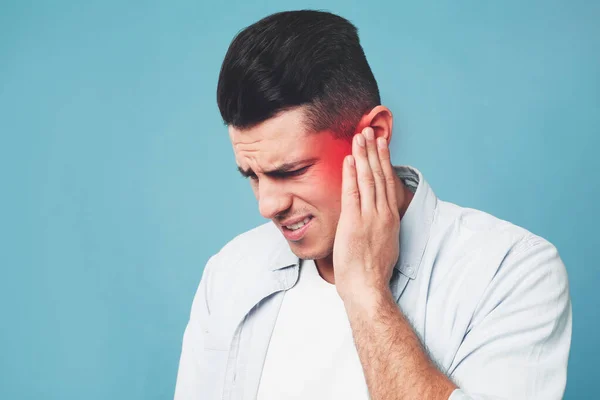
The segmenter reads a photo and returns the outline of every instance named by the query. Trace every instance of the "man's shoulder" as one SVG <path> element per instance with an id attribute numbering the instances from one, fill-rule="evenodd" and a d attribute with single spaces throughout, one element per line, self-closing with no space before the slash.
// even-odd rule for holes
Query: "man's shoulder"
<path id="1" fill-rule="evenodd" d="M 279 249 L 283 242 L 283 237 L 281 233 L 271 221 L 259 225 L 237 235 L 227 242 L 218 252 L 224 257 L 236 257 L 242 255 L 251 259 L 259 258 Z"/>
<path id="2" fill-rule="evenodd" d="M 268 281 L 271 269 L 279 259 L 279 255 L 286 251 L 287 242 L 274 224 L 269 221 L 235 236 L 210 257 L 204 269 L 202 276 L 206 290 L 206 301 L 213 313 L 220 313 L 224 315 L 237 306 L 245 306 L 246 300 L 243 294 L 251 287 L 264 284 Z"/>
<path id="3" fill-rule="evenodd" d="M 240 280 L 246 279 L 248 284 L 250 279 L 255 278 L 270 269 L 276 260 L 278 255 L 285 251 L 287 244 L 282 234 L 273 223 L 269 221 L 248 230 L 237 235 L 224 244 L 216 253 L 212 255 L 207 265 L 210 270 L 211 280 L 213 284 L 217 281 L 227 281 L 231 279 Z"/>
<path id="4" fill-rule="evenodd" d="M 508 220 L 503 219 L 495 215 L 482 210 L 458 205 L 454 203 L 439 200 L 434 229 L 441 231 L 452 230 L 457 240 L 463 243 L 468 243 L 474 241 L 482 243 L 487 243 L 496 247 L 500 246 L 508 250 L 529 241 L 543 241 L 549 243 L 548 240 L 517 224 Z"/>
<path id="5" fill-rule="evenodd" d="M 494 282 L 512 282 L 515 286 L 526 277 L 538 274 L 553 275 L 561 286 L 567 279 L 565 266 L 555 245 L 545 238 L 519 225 L 481 210 L 461 206 L 440 200 L 431 235 L 434 245 L 432 250 L 436 259 L 445 261 L 438 266 L 442 275 L 452 269 L 456 275 L 456 284 L 464 283 L 471 285 L 475 282 L 480 282 L 482 287 L 487 287 Z"/>
<path id="6" fill-rule="evenodd" d="M 564 278 L 567 273 L 556 246 L 547 238 L 515 223 L 478 209 L 463 207 L 450 202 L 440 201 L 432 227 L 430 241 L 432 256 L 439 261 L 437 271 L 443 275 L 451 270 L 458 274 L 464 274 L 466 281 L 473 282 L 477 276 L 481 277 L 483 282 L 489 282 L 493 279 L 501 279 L 507 274 L 512 276 L 523 277 L 535 270 L 545 271 Z"/>
<path id="7" fill-rule="evenodd" d="M 480 316 L 485 316 L 503 299 L 520 299 L 530 295 L 536 301 L 544 297 L 546 293 L 568 293 L 568 278 L 566 268 L 555 245 L 545 238 L 521 226 L 483 211 L 440 201 L 438 207 L 430 238 L 431 247 L 429 257 L 436 261 L 433 270 L 431 285 L 440 293 L 445 292 L 439 289 L 445 287 L 448 293 L 460 293 L 454 303 L 474 312 L 476 306 L 483 310 Z"/>

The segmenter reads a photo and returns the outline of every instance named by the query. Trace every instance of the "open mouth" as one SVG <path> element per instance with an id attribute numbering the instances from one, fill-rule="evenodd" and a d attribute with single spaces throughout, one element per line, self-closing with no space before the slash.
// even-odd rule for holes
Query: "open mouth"
<path id="1" fill-rule="evenodd" d="M 308 224 L 313 217 L 312 216 L 308 216 L 303 220 L 295 224 L 286 226 L 283 226 L 284 229 L 291 231 L 296 231 L 300 229 L 304 226 Z"/>
<path id="2" fill-rule="evenodd" d="M 282 227 L 283 235 L 289 240 L 293 241 L 297 241 L 301 239 L 305 234 L 312 224 L 313 216 L 310 216 L 295 224 Z"/>

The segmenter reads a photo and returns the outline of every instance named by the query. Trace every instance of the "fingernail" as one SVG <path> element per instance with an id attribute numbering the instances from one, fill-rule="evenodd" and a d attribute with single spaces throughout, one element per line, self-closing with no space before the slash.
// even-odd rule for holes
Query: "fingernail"
<path id="1" fill-rule="evenodd" d="M 373 130 L 370 128 L 368 128 L 364 130 L 364 136 L 369 140 L 373 140 L 374 138 Z"/>
<path id="2" fill-rule="evenodd" d="M 379 137 L 377 140 L 378 147 L 381 149 L 385 149 L 387 145 L 387 141 L 382 137 Z"/>
<path id="3" fill-rule="evenodd" d="M 357 142 L 359 146 L 364 147 L 365 145 L 365 139 L 363 135 L 362 134 L 358 134 L 360 135 L 357 135 Z"/>
<path id="4" fill-rule="evenodd" d="M 347 157 L 347 161 L 350 166 L 354 166 L 354 159 L 352 155 L 351 155 Z"/>

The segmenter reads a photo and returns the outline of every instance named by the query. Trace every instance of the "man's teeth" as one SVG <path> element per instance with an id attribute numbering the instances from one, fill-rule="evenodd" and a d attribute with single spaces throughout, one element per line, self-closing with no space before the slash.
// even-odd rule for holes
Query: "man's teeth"
<path id="1" fill-rule="evenodd" d="M 291 230 L 296 230 L 304 226 L 311 218 L 312 217 L 306 217 L 304 220 L 295 224 L 286 226 L 286 228 L 290 229 Z"/>

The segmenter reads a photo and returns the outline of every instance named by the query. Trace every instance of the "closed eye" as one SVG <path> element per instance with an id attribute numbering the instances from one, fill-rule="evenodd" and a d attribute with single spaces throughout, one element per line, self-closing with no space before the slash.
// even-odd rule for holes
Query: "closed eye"
<path id="1" fill-rule="evenodd" d="M 272 172 L 265 174 L 267 175 L 277 179 L 284 179 L 290 177 L 294 177 L 302 175 L 312 165 L 310 165 L 299 169 L 291 171 L 279 172 Z M 252 180 L 257 181 L 258 179 L 257 175 L 253 173 L 249 173 L 246 177 Z"/>
<path id="2" fill-rule="evenodd" d="M 281 177 L 292 176 L 298 176 L 304 173 L 310 166 L 307 166 L 293 171 L 291 171 L 284 173 L 281 174 Z"/>

